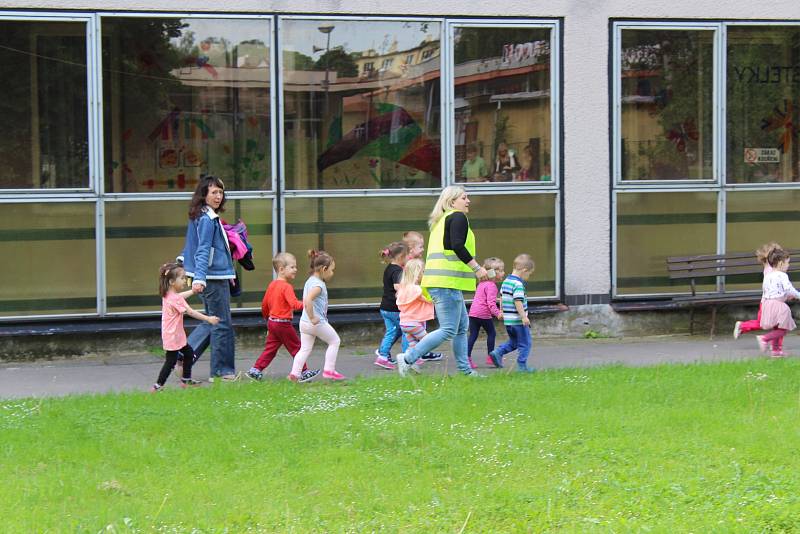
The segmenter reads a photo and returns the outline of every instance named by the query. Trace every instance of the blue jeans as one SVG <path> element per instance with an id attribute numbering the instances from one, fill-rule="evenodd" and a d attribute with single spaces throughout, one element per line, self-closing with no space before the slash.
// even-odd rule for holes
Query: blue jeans
<path id="1" fill-rule="evenodd" d="M 437 347 L 445 341 L 451 339 L 457 367 L 463 373 L 468 374 L 472 372 L 467 357 L 467 347 L 468 315 L 462 292 L 456 289 L 432 287 L 428 289 L 434 303 L 436 315 L 439 323 L 439 329 L 429 333 L 414 347 L 406 353 L 406 361 L 410 364 Z"/>
<path id="2" fill-rule="evenodd" d="M 391 348 L 398 339 L 401 338 L 401 349 L 404 353 L 408 346 L 408 342 L 402 334 L 400 327 L 400 313 L 381 309 L 380 313 L 384 321 L 386 331 L 378 350 L 381 355 L 388 358 L 391 353 Z"/>
<path id="3" fill-rule="evenodd" d="M 517 364 L 521 366 L 525 366 L 531 349 L 531 332 L 529 326 L 519 325 L 505 326 L 510 339 L 495 350 L 495 355 L 502 356 L 515 350 L 518 350 Z"/>
<path id="4" fill-rule="evenodd" d="M 217 316 L 221 322 L 213 326 L 203 321 L 191 333 L 188 337 L 188 343 L 197 355 L 201 355 L 210 344 L 211 350 L 210 376 L 220 376 L 235 373 L 235 335 L 232 327 L 230 303 L 230 290 L 228 280 L 208 280 L 205 290 L 199 295 L 205 306 L 205 314 Z"/>

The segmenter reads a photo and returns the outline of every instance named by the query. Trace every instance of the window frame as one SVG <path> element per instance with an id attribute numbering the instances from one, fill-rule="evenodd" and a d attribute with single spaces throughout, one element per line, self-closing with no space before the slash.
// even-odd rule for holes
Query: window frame
<path id="1" fill-rule="evenodd" d="M 724 78 L 724 57 L 723 24 L 719 22 L 614 21 L 612 31 L 611 83 L 612 145 L 612 183 L 616 189 L 672 188 L 677 189 L 688 187 L 701 187 L 721 184 L 722 170 L 721 151 L 725 148 L 720 146 L 721 140 L 719 134 L 724 111 L 723 102 L 720 96 L 721 83 Z M 675 31 L 713 31 L 712 100 L 712 161 L 711 178 L 705 179 L 655 180 L 624 180 L 622 176 L 622 153 L 621 132 L 622 120 L 621 83 L 622 69 L 621 60 L 622 31 L 627 30 L 649 30 Z"/>
<path id="2" fill-rule="evenodd" d="M 67 22 L 84 23 L 86 55 L 87 120 L 86 124 L 88 149 L 88 183 L 86 187 L 36 189 L 32 188 L 0 188 L 0 200 L 13 199 L 23 195 L 34 195 L 43 200 L 49 197 L 78 200 L 92 198 L 97 191 L 97 186 L 99 182 L 98 172 L 102 170 L 97 159 L 97 139 L 101 138 L 96 130 L 97 126 L 96 112 L 99 108 L 96 79 L 96 60 L 95 39 L 97 19 L 94 13 L 88 12 L 72 12 L 68 13 L 51 11 L 43 12 L 15 11 L 0 11 L 0 21 L 13 22 Z"/>
<path id="3" fill-rule="evenodd" d="M 561 43 L 561 20 L 540 18 L 521 21 L 514 19 L 447 19 L 447 58 L 446 85 L 442 90 L 447 105 L 446 120 L 448 136 L 447 148 L 442 155 L 447 161 L 447 185 L 462 185 L 469 191 L 482 192 L 490 190 L 500 190 L 506 192 L 524 191 L 524 192 L 560 190 L 563 158 L 562 149 L 561 122 L 562 118 Z M 550 114 L 551 118 L 550 131 L 551 140 L 550 157 L 551 175 L 553 179 L 547 182 L 504 182 L 468 183 L 456 181 L 454 133 L 455 121 L 455 108 L 454 104 L 455 82 L 454 72 L 455 68 L 454 47 L 455 32 L 459 28 L 484 28 L 488 29 L 509 28 L 550 29 Z"/>
<path id="4" fill-rule="evenodd" d="M 447 18 L 440 16 L 422 17 L 416 16 L 408 17 L 386 16 L 338 16 L 318 14 L 305 14 L 301 15 L 278 15 L 276 24 L 277 32 L 276 47 L 278 80 L 277 93 L 279 101 L 278 110 L 278 123 L 279 147 L 278 151 L 279 169 L 278 186 L 282 197 L 326 196 L 398 196 L 426 194 L 437 194 L 447 185 L 445 177 L 446 165 L 444 154 L 441 155 L 441 181 L 439 187 L 421 188 L 387 188 L 383 189 L 365 188 L 330 189 L 286 189 L 285 165 L 284 99 L 283 53 L 284 35 L 282 25 L 283 21 L 317 21 L 321 22 L 334 21 L 359 21 L 370 22 L 374 21 L 395 22 L 434 22 L 440 25 L 439 37 L 440 41 L 440 96 L 438 105 L 440 110 L 440 142 L 443 147 L 447 141 L 445 117 L 446 104 L 444 95 L 445 71 L 450 68 L 445 64 L 445 30 Z M 379 70 L 378 66 L 374 65 L 373 70 Z"/>
<path id="5" fill-rule="evenodd" d="M 188 193 L 163 191 L 126 193 L 106 193 L 105 188 L 104 143 L 103 126 L 104 114 L 102 94 L 103 85 L 102 72 L 102 27 L 103 19 L 110 18 L 189 19 L 230 20 L 255 20 L 267 22 L 269 28 L 268 33 L 264 35 L 265 42 L 270 45 L 270 109 L 270 189 L 236 190 L 226 190 L 226 196 L 234 195 L 238 198 L 253 197 L 268 197 L 276 194 L 277 180 L 276 158 L 277 142 L 275 135 L 275 122 L 277 101 L 275 92 L 276 80 L 275 52 L 272 48 L 275 44 L 275 16 L 271 14 L 248 14 L 244 15 L 221 13 L 129 12 L 110 11 L 96 13 L 97 21 L 96 41 L 98 68 L 97 81 L 99 89 L 98 118 L 99 137 L 98 158 L 102 176 L 99 185 L 99 194 L 108 199 L 135 199 L 142 195 L 148 198 L 163 197 L 180 198 Z"/>

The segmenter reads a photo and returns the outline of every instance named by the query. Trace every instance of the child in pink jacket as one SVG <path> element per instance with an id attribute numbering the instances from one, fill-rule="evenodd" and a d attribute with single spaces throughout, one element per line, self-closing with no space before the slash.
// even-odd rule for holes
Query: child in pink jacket
<path id="1" fill-rule="evenodd" d="M 473 370 L 476 366 L 472 359 L 472 353 L 473 347 L 479 335 L 480 329 L 483 328 L 487 335 L 487 354 L 494 350 L 496 334 L 493 318 L 502 319 L 503 315 L 497 304 L 498 289 L 496 283 L 504 278 L 504 262 L 497 257 L 490 257 L 483 262 L 483 266 L 489 274 L 489 280 L 483 281 L 478 284 L 469 312 L 468 360 Z M 486 360 L 487 365 L 494 366 L 488 354 Z"/>
<path id="2" fill-rule="evenodd" d="M 413 348 L 426 334 L 426 322 L 434 318 L 434 304 L 420 285 L 424 269 L 424 262 L 419 259 L 413 259 L 406 262 L 396 296 L 396 303 L 400 313 L 400 327 L 408 342 L 409 348 Z M 416 364 L 410 367 L 418 372 Z"/>

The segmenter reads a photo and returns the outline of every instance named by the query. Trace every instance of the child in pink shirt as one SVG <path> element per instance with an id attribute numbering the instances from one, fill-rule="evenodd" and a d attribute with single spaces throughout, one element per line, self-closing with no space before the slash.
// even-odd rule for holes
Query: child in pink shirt
<path id="1" fill-rule="evenodd" d="M 426 321 L 434 319 L 434 306 L 431 299 L 419 285 L 424 271 L 424 262 L 419 259 L 412 259 L 407 262 L 404 268 L 402 277 L 397 291 L 396 302 L 400 312 L 400 327 L 408 342 L 409 348 L 413 348 L 426 334 Z M 410 367 L 418 372 L 416 364 Z"/>
<path id="2" fill-rule="evenodd" d="M 194 351 L 188 343 L 183 324 L 183 317 L 184 313 L 196 319 L 215 325 L 219 322 L 219 318 L 215 316 L 208 316 L 192 309 L 184 298 L 194 294 L 193 290 L 182 291 L 186 286 L 186 277 L 183 267 L 175 263 L 167 263 L 160 268 L 160 274 L 159 287 L 162 298 L 162 337 L 163 347 L 166 352 L 165 360 L 156 382 L 151 389 L 152 392 L 160 391 L 164 386 L 172 370 L 176 364 L 179 354 L 183 355 L 183 369 L 181 381 L 181 387 L 191 386 L 200 384 L 191 378 L 192 365 L 194 358 Z"/>
<path id="3" fill-rule="evenodd" d="M 489 257 L 482 263 L 489 275 L 489 280 L 483 281 L 478 284 L 469 312 L 468 360 L 473 370 L 476 366 L 472 359 L 472 353 L 473 347 L 479 335 L 480 329 L 483 328 L 487 335 L 487 354 L 494 350 L 496 334 L 493 318 L 502 319 L 503 315 L 497 304 L 498 289 L 496 283 L 504 278 L 504 262 L 497 257 Z M 494 366 L 488 354 L 486 360 L 487 365 Z"/>

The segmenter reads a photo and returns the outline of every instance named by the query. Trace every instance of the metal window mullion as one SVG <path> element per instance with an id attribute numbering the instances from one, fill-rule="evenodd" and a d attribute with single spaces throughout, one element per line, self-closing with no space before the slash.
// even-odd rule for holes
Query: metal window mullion
<path id="1" fill-rule="evenodd" d="M 724 186 L 727 179 L 726 136 L 726 89 L 727 85 L 726 74 L 727 61 L 726 56 L 726 44 L 727 38 L 724 24 L 720 23 L 715 33 L 714 45 L 715 49 L 715 64 L 713 85 L 714 111 L 714 125 L 713 132 L 716 142 L 714 146 L 714 165 L 719 187 L 717 207 L 717 254 L 724 255 L 727 249 L 727 193 Z M 717 281 L 717 291 L 725 291 L 726 281 L 724 276 L 718 276 Z"/>
<path id="2" fill-rule="evenodd" d="M 443 153 L 442 166 L 441 187 L 447 187 L 455 182 L 454 107 L 454 56 L 453 51 L 454 27 L 450 21 L 442 21 L 441 27 L 440 66 L 440 84 L 441 126 L 442 138 L 440 146 L 440 153 Z"/>

